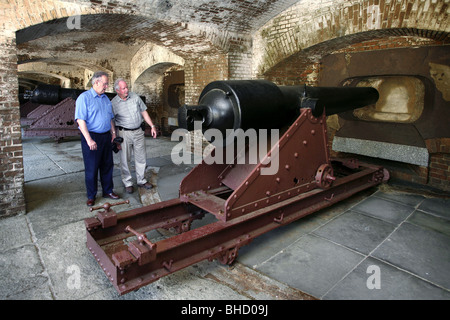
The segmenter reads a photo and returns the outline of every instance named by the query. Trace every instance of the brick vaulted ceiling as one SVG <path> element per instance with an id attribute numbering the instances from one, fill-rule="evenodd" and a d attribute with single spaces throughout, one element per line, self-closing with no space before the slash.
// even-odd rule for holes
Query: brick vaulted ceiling
<path id="1" fill-rule="evenodd" d="M 120 0 L 110 1 L 94 0 L 88 1 L 79 0 L 75 1 L 67 1 L 89 6 L 104 13 L 87 15 L 81 15 L 79 28 L 68 29 L 67 18 L 52 20 L 25 28 L 16 32 L 18 64 L 40 61 L 49 61 L 82 65 L 81 60 L 88 61 L 94 59 L 129 59 L 146 43 L 150 42 L 163 46 L 183 58 L 191 58 L 199 55 L 212 54 L 222 51 L 235 50 L 245 50 L 253 32 L 269 20 L 299 0 L 150 0 L 124 1 Z"/>

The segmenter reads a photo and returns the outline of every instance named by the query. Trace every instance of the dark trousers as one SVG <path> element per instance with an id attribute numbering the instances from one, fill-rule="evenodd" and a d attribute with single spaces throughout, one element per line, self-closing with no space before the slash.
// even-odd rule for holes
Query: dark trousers
<path id="1" fill-rule="evenodd" d="M 97 144 L 97 150 L 90 150 L 90 149 L 83 135 L 81 135 L 81 141 L 82 151 L 85 169 L 85 181 L 88 199 L 95 199 L 97 193 L 98 175 L 100 172 L 100 177 L 103 193 L 105 195 L 113 192 L 113 158 L 111 142 L 111 133 L 109 132 L 99 134 L 90 132 L 91 137 Z"/>

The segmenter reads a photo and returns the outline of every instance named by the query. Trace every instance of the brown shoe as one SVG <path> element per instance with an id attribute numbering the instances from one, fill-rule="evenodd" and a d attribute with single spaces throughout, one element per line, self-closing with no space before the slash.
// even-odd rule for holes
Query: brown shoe
<path id="1" fill-rule="evenodd" d="M 93 206 L 95 203 L 95 199 L 88 199 L 86 203 L 88 207 L 89 206 Z"/>
<path id="2" fill-rule="evenodd" d="M 113 192 L 112 192 L 108 194 L 104 194 L 103 196 L 104 198 L 119 199 L 119 196 Z"/>
<path id="3" fill-rule="evenodd" d="M 154 186 L 150 183 L 146 182 L 145 184 L 138 184 L 139 187 L 144 188 L 148 190 L 152 189 L 153 187 Z"/>
<path id="4" fill-rule="evenodd" d="M 125 187 L 125 189 L 128 194 L 132 194 L 134 191 L 134 190 L 133 186 L 128 186 L 130 187 Z"/>

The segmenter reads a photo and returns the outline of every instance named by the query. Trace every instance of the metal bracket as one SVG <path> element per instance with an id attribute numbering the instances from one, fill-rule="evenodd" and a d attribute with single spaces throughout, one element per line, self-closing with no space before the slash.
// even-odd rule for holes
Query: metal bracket
<path id="1" fill-rule="evenodd" d="M 130 232 L 137 236 L 137 240 L 133 241 L 129 243 L 128 249 L 132 255 L 136 258 L 140 266 L 148 263 L 156 259 L 156 244 L 152 243 L 146 236 L 145 234 L 137 232 L 128 225 L 125 229 L 126 232 Z"/>
<path id="2" fill-rule="evenodd" d="M 284 217 L 284 213 L 282 210 L 281 213 L 279 217 L 277 218 L 272 219 L 275 220 L 273 221 L 279 224 L 281 224 L 283 221 Z"/>
<path id="3" fill-rule="evenodd" d="M 223 251 L 218 253 L 215 258 L 221 263 L 225 265 L 230 265 L 234 262 L 238 255 L 238 251 L 239 249 L 238 247 L 234 247 L 232 248 L 223 250 Z"/>
<path id="4" fill-rule="evenodd" d="M 129 200 L 118 202 L 112 204 L 108 203 L 103 204 L 102 206 L 92 207 L 89 209 L 91 212 L 95 210 L 104 209 L 104 211 L 100 211 L 95 218 L 92 218 L 88 221 L 86 221 L 86 227 L 91 229 L 99 227 L 101 225 L 102 228 L 106 228 L 114 226 L 117 224 L 117 215 L 115 211 L 111 210 L 111 207 L 114 206 L 124 204 L 128 204 Z M 97 220 L 98 222 L 94 221 Z"/>

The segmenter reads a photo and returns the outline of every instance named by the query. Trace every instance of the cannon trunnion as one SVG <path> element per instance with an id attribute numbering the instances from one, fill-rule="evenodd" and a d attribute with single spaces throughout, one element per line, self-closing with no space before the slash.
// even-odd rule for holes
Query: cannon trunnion
<path id="1" fill-rule="evenodd" d="M 343 200 L 360 191 L 379 184 L 388 179 L 388 172 L 381 167 L 364 164 L 353 160 L 330 159 L 326 131 L 326 115 L 376 102 L 379 93 L 369 90 L 342 90 L 309 88 L 302 86 L 280 88 L 267 81 L 246 81 L 216 82 L 207 86 L 200 97 L 198 106 L 184 106 L 179 112 L 179 123 L 187 129 L 197 121 L 202 122 L 202 130 L 215 129 L 226 134 L 238 129 L 255 130 L 274 130 L 269 138 L 258 135 L 257 148 L 261 143 L 265 148 L 259 148 L 257 161 L 239 161 L 249 159 L 255 146 L 251 143 L 241 144 L 217 144 L 214 150 L 184 178 L 180 185 L 178 198 L 116 214 L 109 206 L 96 216 L 85 220 L 87 231 L 87 246 L 99 263 L 118 292 L 122 294 L 135 290 L 173 272 L 206 259 L 212 260 L 216 259 L 225 264 L 230 264 L 236 259 L 240 247 L 262 234 Z M 147 239 L 146 233 L 157 228 L 175 229 L 179 234 L 154 243 Z M 191 230 L 193 220 L 201 219 L 207 214 L 215 215 L 216 221 Z M 231 141 L 239 140 L 241 136 L 237 135 Z"/>

